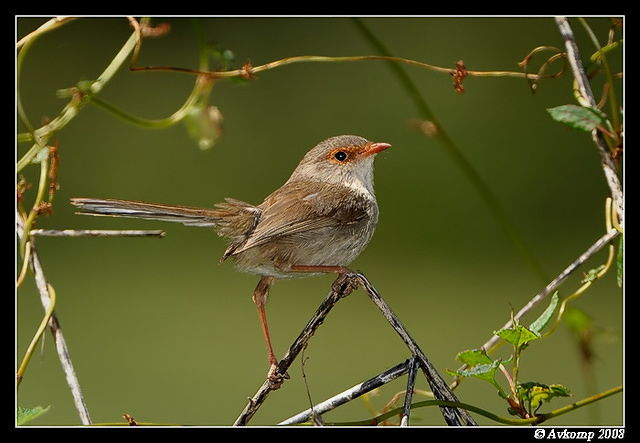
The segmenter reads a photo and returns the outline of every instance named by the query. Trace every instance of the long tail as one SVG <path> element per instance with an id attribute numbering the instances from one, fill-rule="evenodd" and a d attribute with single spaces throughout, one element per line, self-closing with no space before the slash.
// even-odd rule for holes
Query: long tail
<path id="1" fill-rule="evenodd" d="M 188 226 L 212 227 L 219 226 L 221 219 L 219 210 L 166 204 L 114 199 L 76 198 L 72 198 L 71 203 L 77 207 L 88 212 L 82 212 L 79 214 L 102 216 L 109 216 L 133 218 L 181 223 Z"/>

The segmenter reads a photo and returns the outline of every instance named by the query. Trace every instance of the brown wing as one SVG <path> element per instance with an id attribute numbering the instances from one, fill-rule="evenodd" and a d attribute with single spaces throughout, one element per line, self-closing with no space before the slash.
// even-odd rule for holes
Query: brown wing
<path id="1" fill-rule="evenodd" d="M 262 209 L 259 220 L 254 229 L 244 242 L 235 246 L 227 255 L 232 255 L 286 236 L 291 236 L 325 228 L 344 226 L 349 224 L 356 223 L 369 216 L 366 203 L 365 197 L 354 198 L 354 194 L 343 187 L 331 185 L 323 185 L 321 189 L 309 191 L 307 186 L 295 183 L 291 183 L 284 186 L 265 199 L 263 203 L 258 207 Z"/>

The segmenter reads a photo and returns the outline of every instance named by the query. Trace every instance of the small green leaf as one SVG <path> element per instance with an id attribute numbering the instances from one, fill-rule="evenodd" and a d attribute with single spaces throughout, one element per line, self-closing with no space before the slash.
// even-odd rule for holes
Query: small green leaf
<path id="1" fill-rule="evenodd" d="M 606 115 L 596 108 L 585 107 L 571 104 L 569 105 L 563 105 L 547 109 L 553 119 L 556 121 L 566 124 L 572 128 L 581 130 L 586 132 L 590 132 L 595 128 L 602 125 L 606 119 Z"/>
<path id="2" fill-rule="evenodd" d="M 566 397 L 571 396 L 570 391 L 565 387 L 559 384 L 547 385 L 535 382 L 527 382 L 517 385 L 516 392 L 519 398 L 530 406 L 530 411 L 536 411 L 542 404 L 545 401 L 549 402 L 553 397 Z"/>
<path id="3" fill-rule="evenodd" d="M 481 349 L 475 349 L 460 352 L 456 358 L 467 366 L 467 369 L 463 369 L 455 371 L 449 370 L 445 371 L 450 375 L 456 377 L 475 377 L 486 381 L 495 386 L 498 390 L 499 395 L 504 396 L 506 395 L 495 379 L 495 374 L 498 367 L 502 362 L 500 359 L 494 361 L 487 355 L 485 350 Z"/>
<path id="4" fill-rule="evenodd" d="M 467 369 L 464 369 L 456 371 L 448 371 L 451 375 L 465 377 L 471 377 L 471 376 L 484 379 L 493 383 L 495 371 L 501 361 L 499 360 L 494 361 L 487 355 L 485 350 L 481 349 L 472 349 L 474 350 L 461 351 L 455 358 L 467 366 Z"/>
<path id="5" fill-rule="evenodd" d="M 19 426 L 23 425 L 28 422 L 34 419 L 48 411 L 50 407 L 43 408 L 42 406 L 38 406 L 34 408 L 17 407 L 16 414 L 16 424 Z"/>
<path id="6" fill-rule="evenodd" d="M 461 351 L 456 357 L 456 359 L 461 362 L 468 366 L 474 366 L 478 364 L 491 364 L 493 361 L 487 354 L 485 350 L 481 349 L 471 349 L 473 350 Z"/>
<path id="7" fill-rule="evenodd" d="M 510 328 L 494 332 L 497 335 L 502 338 L 509 343 L 518 348 L 523 347 L 531 341 L 539 338 L 539 335 L 531 331 L 525 327 L 518 324 L 517 326 Z"/>
<path id="8" fill-rule="evenodd" d="M 500 365 L 500 360 L 496 360 L 490 364 L 479 364 L 472 367 L 468 369 L 464 369 L 455 371 L 455 375 L 466 377 L 474 377 L 486 380 L 493 383 L 496 369 Z"/>
<path id="9" fill-rule="evenodd" d="M 598 273 L 604 269 L 605 265 L 603 264 L 596 268 L 592 269 L 591 269 L 586 273 L 585 278 L 580 282 L 583 283 L 592 282 L 598 278 Z"/>
<path id="10" fill-rule="evenodd" d="M 537 319 L 529 326 L 529 330 L 538 335 L 539 335 L 546 326 L 552 317 L 556 307 L 558 303 L 558 292 L 556 291 L 553 295 L 550 303 L 546 310 L 542 314 L 538 319 Z"/>

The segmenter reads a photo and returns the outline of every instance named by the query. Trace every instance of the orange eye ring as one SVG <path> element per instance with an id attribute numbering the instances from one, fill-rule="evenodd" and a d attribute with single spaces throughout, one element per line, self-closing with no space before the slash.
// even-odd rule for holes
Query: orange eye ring
<path id="1" fill-rule="evenodd" d="M 352 160 L 354 156 L 357 156 L 357 147 L 349 146 L 344 146 L 336 148 L 329 152 L 325 158 L 337 164 L 343 164 L 347 163 Z"/>

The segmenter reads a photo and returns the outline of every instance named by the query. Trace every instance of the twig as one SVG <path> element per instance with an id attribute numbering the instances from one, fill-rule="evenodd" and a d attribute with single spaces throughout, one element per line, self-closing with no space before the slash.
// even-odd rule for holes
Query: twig
<path id="1" fill-rule="evenodd" d="M 604 246 L 618 236 L 619 232 L 615 229 L 610 229 L 607 233 L 600 238 L 545 287 L 541 292 L 536 295 L 510 320 L 500 329 L 506 329 L 512 326 L 514 321 L 519 320 L 535 306 L 550 294 L 554 292 L 575 270 L 590 258 Z M 502 339 L 495 335 L 481 347 L 486 350 L 489 350 L 497 344 Z"/>
<path id="2" fill-rule="evenodd" d="M 75 405 L 83 425 L 91 425 L 91 420 L 88 409 L 81 391 L 80 387 L 62 331 L 62 330 L 54 312 L 49 319 L 48 325 L 52 333 L 59 358 L 74 400 Z M 29 263 L 34 273 L 36 285 L 40 294 L 41 302 L 46 312 L 49 308 L 50 304 L 49 286 L 43 271 L 39 257 L 35 247 L 35 241 L 32 237 L 29 243 L 31 243 Z M 19 239 L 25 235 L 23 220 L 19 213 L 16 213 L 16 229 Z"/>
<path id="3" fill-rule="evenodd" d="M 83 237 L 87 236 L 110 237 L 118 236 L 119 237 L 164 237 L 165 232 L 160 230 L 73 230 L 69 229 L 65 230 L 57 230 L 35 229 L 30 231 L 30 235 L 34 236 L 53 237 Z"/>
<path id="4" fill-rule="evenodd" d="M 313 412 L 317 414 L 322 414 L 334 409 L 379 387 L 407 373 L 414 364 L 414 358 L 411 358 L 376 376 L 357 385 L 306 410 L 279 423 L 279 425 L 287 425 L 298 424 L 306 422 L 310 419 Z"/>
<path id="5" fill-rule="evenodd" d="M 556 21 L 567 50 L 567 57 L 570 65 L 581 96 L 590 107 L 597 108 L 597 102 L 592 92 L 588 78 L 584 70 L 577 44 L 576 44 L 571 27 L 565 17 L 557 17 Z M 601 164 L 615 205 L 617 210 L 619 222 L 623 227 L 624 217 L 624 201 L 622 187 L 616 172 L 616 168 L 607 146 L 602 137 L 602 135 L 597 129 L 593 129 L 592 134 L 592 138 L 596 146 L 601 157 Z"/>
<path id="6" fill-rule="evenodd" d="M 402 417 L 400 426 L 408 426 L 411 407 L 418 367 L 418 362 L 415 356 L 410 359 L 409 364 L 409 371 L 407 383 L 407 387 L 405 397 Z"/>
<path id="7" fill-rule="evenodd" d="M 357 273 L 357 277 L 360 282 L 371 299 L 381 311 L 393 328 L 400 336 L 412 353 L 417 359 L 421 368 L 427 379 L 436 399 L 454 402 L 458 402 L 458 400 L 449 387 L 431 363 L 404 326 L 386 303 L 362 273 Z M 461 425 L 456 414 L 458 414 L 465 425 L 475 425 L 476 423 L 466 410 L 447 407 L 440 407 L 446 422 L 450 425 Z"/>
<path id="8" fill-rule="evenodd" d="M 385 61 L 408 64 L 440 73 L 451 74 L 452 68 L 437 66 L 411 59 L 387 55 L 345 56 L 302 55 L 304 56 L 293 56 L 280 59 L 257 66 L 245 64 L 242 68 L 224 71 L 214 71 L 166 66 L 133 66 L 134 60 L 130 69 L 134 71 L 162 71 L 185 72 L 213 78 L 232 78 L 237 77 L 250 78 L 258 73 L 301 62 L 342 63 L 346 62 L 375 61 Z M 466 75 L 481 77 L 504 77 L 523 78 L 537 81 L 543 78 L 552 78 L 562 73 L 548 75 L 544 76 L 539 74 L 513 71 L 483 71 L 465 70 Z"/>
<path id="9" fill-rule="evenodd" d="M 354 289 L 350 281 L 346 275 L 340 275 L 332 287 L 332 291 L 327 296 L 308 323 L 280 361 L 277 368 L 276 373 L 285 374 L 292 363 L 305 346 L 315 331 L 323 322 L 329 312 L 341 298 L 347 295 Z M 268 378 L 259 389 L 254 396 L 249 399 L 249 402 L 242 412 L 235 421 L 234 426 L 245 426 L 258 409 L 262 405 L 273 388 L 273 384 Z"/>
<path id="10" fill-rule="evenodd" d="M 16 43 L 16 49 L 19 50 L 26 44 L 35 38 L 64 24 L 69 21 L 74 20 L 74 17 L 69 17 L 60 16 L 52 18 L 38 28 L 25 36 Z"/>
<path id="11" fill-rule="evenodd" d="M 604 399 L 624 391 L 621 385 L 579 401 L 574 402 L 559 409 L 547 413 L 539 414 L 529 418 L 503 417 L 473 405 L 460 402 L 452 402 L 440 400 L 428 400 L 416 402 L 411 407 L 418 408 L 436 406 L 453 406 L 466 409 L 489 419 L 497 423 L 513 426 L 525 426 L 538 425 L 549 420 Z M 399 407 L 377 416 L 370 420 L 348 423 L 352 426 L 366 426 L 372 421 L 376 423 L 382 422 L 399 413 Z"/>
<path id="12" fill-rule="evenodd" d="M 347 274 L 341 274 L 332 285 L 332 290 L 279 363 L 276 373 L 285 374 L 291 364 L 323 321 L 329 312 L 337 302 L 361 285 L 392 326 L 401 337 L 416 359 L 427 379 L 436 398 L 454 402 L 458 400 L 402 324 L 376 290 L 361 272 Z M 233 426 L 244 426 L 258 410 L 274 387 L 273 382 L 267 379 L 252 398 L 236 420 Z M 450 425 L 460 425 L 457 413 L 462 419 L 463 423 L 469 425 L 476 425 L 474 420 L 467 411 L 446 406 L 441 408 L 446 422 Z"/>
<path id="13" fill-rule="evenodd" d="M 313 406 L 313 402 L 309 388 L 306 375 L 304 368 L 306 360 L 304 355 L 304 351 L 302 351 L 301 358 L 301 369 L 302 377 L 305 387 L 307 394 L 308 399 L 310 406 L 310 414 L 311 420 L 314 426 L 324 426 L 325 424 L 323 419 L 320 413 L 315 410 Z"/>
<path id="14" fill-rule="evenodd" d="M 45 125 L 37 129 L 24 134 L 18 134 L 18 142 L 27 141 L 34 141 L 34 145 L 17 161 L 17 172 L 19 172 L 31 162 L 40 150 L 54 134 L 58 132 L 79 114 L 80 111 L 89 101 L 84 99 L 83 94 L 79 94 L 76 88 L 72 88 L 76 93 L 72 94 L 70 101 L 66 104 L 62 111 L 58 115 Z M 137 40 L 137 35 L 134 31 L 127 41 L 116 55 L 109 65 L 91 85 L 90 90 L 91 94 L 96 95 L 100 92 L 106 83 L 110 81 L 135 48 Z M 27 51 L 25 50 L 34 40 L 34 38 L 29 38 L 26 44 L 22 45 L 22 49 L 17 56 L 19 61 L 23 58 Z M 20 102 L 18 101 L 19 109 L 21 117 L 25 115 Z M 32 127 L 28 122 L 24 122 L 26 127 Z"/>
<path id="15" fill-rule="evenodd" d="M 48 285 L 48 290 L 50 303 L 40 324 L 31 342 L 28 347 L 24 357 L 18 369 L 16 376 L 16 382 L 18 386 L 23 378 L 24 373 L 38 342 L 42 337 L 48 325 L 55 308 L 55 291 L 51 285 Z"/>

